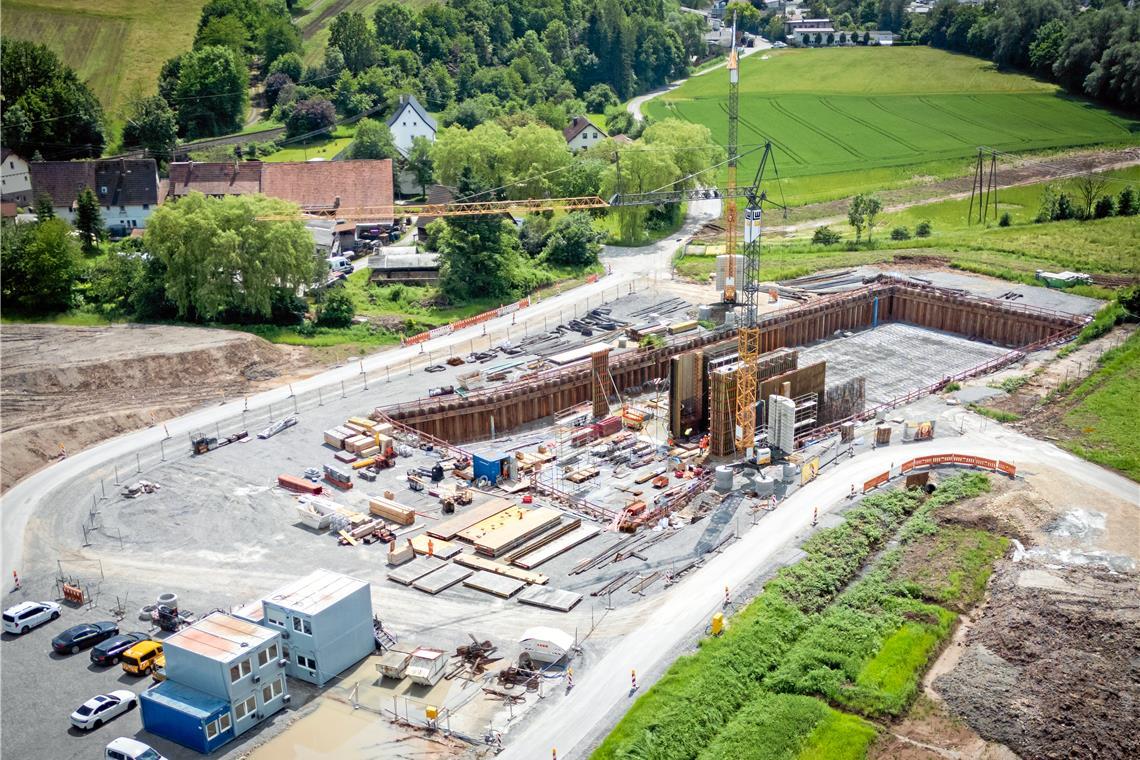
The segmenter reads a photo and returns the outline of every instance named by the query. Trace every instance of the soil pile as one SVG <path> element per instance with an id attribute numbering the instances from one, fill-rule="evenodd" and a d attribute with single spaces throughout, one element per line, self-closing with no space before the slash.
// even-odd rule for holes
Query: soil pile
<path id="1" fill-rule="evenodd" d="M 2 425 L 1 490 L 6 490 L 18 480 L 59 456 L 61 443 L 69 454 L 121 433 L 156 424 L 201 405 L 253 392 L 284 377 L 311 373 L 306 350 L 277 346 L 249 334 L 198 328 L 140 325 L 118 325 L 106 327 L 74 327 L 39 325 L 4 325 L 0 337 L 3 365 L 0 374 L 0 421 Z"/>
<path id="2" fill-rule="evenodd" d="M 1024 758 L 1140 758 L 1140 732 L 1136 716 L 1140 698 L 1140 681 L 1135 664 L 1140 661 L 1140 595 L 1135 574 L 1114 573 L 1088 566 L 1065 568 L 1025 561 L 1000 565 L 993 579 L 990 600 L 965 638 L 966 648 L 954 669 L 934 680 L 934 687 L 950 708 L 986 739 L 1003 743 Z"/>

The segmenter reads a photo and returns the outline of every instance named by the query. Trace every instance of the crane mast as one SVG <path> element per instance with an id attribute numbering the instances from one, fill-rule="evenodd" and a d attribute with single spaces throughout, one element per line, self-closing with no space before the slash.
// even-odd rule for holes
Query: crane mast
<path id="1" fill-rule="evenodd" d="M 736 276 L 736 258 L 738 227 L 738 209 L 735 199 L 737 184 L 739 81 L 739 64 L 736 46 L 736 20 L 734 12 L 732 31 L 731 47 L 726 67 L 729 74 L 727 163 L 726 197 L 725 214 L 725 240 L 726 274 L 722 300 L 729 305 L 737 302 Z"/>

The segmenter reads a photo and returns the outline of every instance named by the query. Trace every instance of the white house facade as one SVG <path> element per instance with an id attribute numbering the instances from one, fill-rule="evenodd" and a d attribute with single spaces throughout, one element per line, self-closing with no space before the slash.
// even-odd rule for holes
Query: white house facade
<path id="1" fill-rule="evenodd" d="M 20 206 L 30 206 L 33 202 L 31 179 L 28 162 L 7 148 L 2 148 L 0 152 L 2 156 L 2 172 L 0 172 L 0 195 L 4 201 L 11 201 Z"/>
<path id="2" fill-rule="evenodd" d="M 412 94 L 400 95 L 400 100 L 396 110 L 387 121 L 395 145 L 401 156 L 407 158 L 415 138 L 422 137 L 434 142 L 438 127 L 437 123 Z M 413 173 L 405 170 L 397 172 L 397 191 L 404 195 L 417 193 L 421 190 Z"/>
<path id="3" fill-rule="evenodd" d="M 563 131 L 567 146 L 573 153 L 590 147 L 607 138 L 606 132 L 592 123 L 585 116 L 575 116 Z"/>

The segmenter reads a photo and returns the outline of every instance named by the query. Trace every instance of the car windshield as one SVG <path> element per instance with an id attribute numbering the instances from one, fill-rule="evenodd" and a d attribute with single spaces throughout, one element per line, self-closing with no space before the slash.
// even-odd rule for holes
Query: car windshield
<path id="1" fill-rule="evenodd" d="M 147 750 L 137 756 L 135 760 L 160 760 L 161 756 L 154 750 L 149 748 Z"/>

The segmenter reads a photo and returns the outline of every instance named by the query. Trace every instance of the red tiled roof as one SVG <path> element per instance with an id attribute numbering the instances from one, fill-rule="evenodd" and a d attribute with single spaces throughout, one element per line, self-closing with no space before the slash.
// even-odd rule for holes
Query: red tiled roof
<path id="1" fill-rule="evenodd" d="M 349 209 L 380 207 L 390 208 L 393 204 L 393 172 L 391 159 L 314 162 L 285 162 L 264 164 L 262 179 L 262 191 L 267 195 L 291 201 L 305 208 L 317 209 L 337 207 Z"/>
<path id="2" fill-rule="evenodd" d="M 261 192 L 262 172 L 260 162 L 178 162 L 170 164 L 169 173 L 170 179 L 168 197 L 176 198 L 195 191 L 211 196 L 251 194 Z"/>
<path id="3" fill-rule="evenodd" d="M 158 176 L 154 159 L 108 159 L 91 161 L 53 161 L 33 162 L 28 166 L 34 194 L 38 197 L 43 194 L 50 196 L 55 207 L 70 207 L 85 187 L 92 188 L 103 207 L 158 203 Z"/>

